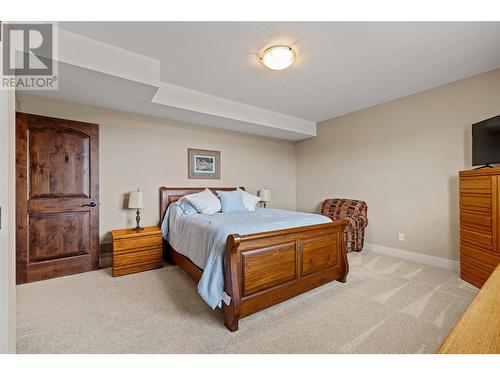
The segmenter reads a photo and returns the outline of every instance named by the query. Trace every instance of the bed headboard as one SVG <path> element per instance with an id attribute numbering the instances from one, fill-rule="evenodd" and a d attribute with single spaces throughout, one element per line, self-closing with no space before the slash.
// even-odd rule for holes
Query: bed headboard
<path id="1" fill-rule="evenodd" d="M 197 193 L 203 191 L 206 187 L 200 188 L 192 187 L 178 188 L 180 187 L 174 188 L 160 187 L 160 223 L 162 221 L 166 211 L 170 204 L 174 203 L 181 198 L 186 195 Z M 215 187 L 208 187 L 214 194 L 216 190 L 223 191 L 230 191 L 238 189 L 234 187 L 219 188 Z M 245 190 L 244 186 L 239 188 L 242 190 Z"/>

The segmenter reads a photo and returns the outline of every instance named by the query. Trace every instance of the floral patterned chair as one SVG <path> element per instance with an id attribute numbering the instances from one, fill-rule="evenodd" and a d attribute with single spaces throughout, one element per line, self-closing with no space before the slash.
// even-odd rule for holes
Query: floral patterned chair
<path id="1" fill-rule="evenodd" d="M 356 251 L 358 252 L 362 250 L 364 242 L 364 231 L 368 223 L 367 214 L 367 205 L 364 201 L 347 199 L 326 199 L 321 206 L 321 214 L 327 216 L 333 220 L 347 219 L 350 223 L 345 230 L 344 237 L 347 252 Z"/>

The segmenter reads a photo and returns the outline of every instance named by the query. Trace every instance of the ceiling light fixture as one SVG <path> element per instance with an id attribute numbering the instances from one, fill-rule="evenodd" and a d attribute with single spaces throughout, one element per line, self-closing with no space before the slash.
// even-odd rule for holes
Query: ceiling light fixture
<path id="1" fill-rule="evenodd" d="M 272 70 L 282 70 L 287 68 L 294 62 L 296 55 L 294 50 L 290 46 L 280 45 L 276 45 L 268 48 L 264 51 L 260 57 L 260 59 L 264 65 L 268 68 Z"/>

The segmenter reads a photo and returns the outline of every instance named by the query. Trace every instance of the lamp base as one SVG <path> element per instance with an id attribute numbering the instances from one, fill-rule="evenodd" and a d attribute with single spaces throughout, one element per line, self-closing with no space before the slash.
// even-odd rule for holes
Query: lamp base
<path id="1" fill-rule="evenodd" d="M 144 228 L 142 227 L 140 227 L 140 211 L 141 210 L 137 209 L 136 214 L 136 227 L 132 229 L 135 231 L 139 231 L 137 232 L 144 230 Z"/>

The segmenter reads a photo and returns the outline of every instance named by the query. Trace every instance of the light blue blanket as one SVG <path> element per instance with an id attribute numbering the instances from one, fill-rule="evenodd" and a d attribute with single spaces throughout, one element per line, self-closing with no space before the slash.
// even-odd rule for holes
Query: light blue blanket
<path id="1" fill-rule="evenodd" d="M 204 270 L 198 285 L 198 292 L 208 305 L 214 308 L 220 306 L 224 290 L 224 261 L 227 237 L 231 234 L 237 234 L 241 235 L 332 222 L 329 218 L 323 215 L 275 209 L 258 209 L 254 211 L 208 214 L 186 215 L 176 202 L 169 207 L 162 224 L 163 237 L 167 240 L 174 249 L 190 259 L 193 263 Z"/>

